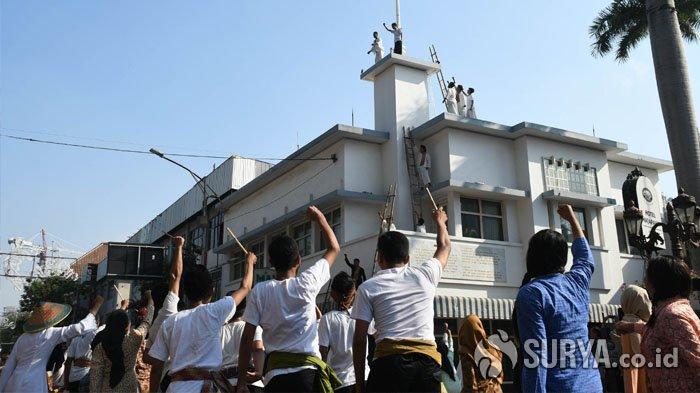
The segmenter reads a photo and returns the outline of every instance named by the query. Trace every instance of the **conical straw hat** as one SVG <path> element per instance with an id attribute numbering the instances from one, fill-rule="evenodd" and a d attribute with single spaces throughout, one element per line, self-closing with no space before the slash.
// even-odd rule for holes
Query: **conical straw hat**
<path id="1" fill-rule="evenodd" d="M 24 333 L 34 333 L 55 326 L 68 316 L 71 311 L 71 306 L 63 304 L 48 302 L 42 302 L 33 310 L 28 319 L 23 326 Z"/>

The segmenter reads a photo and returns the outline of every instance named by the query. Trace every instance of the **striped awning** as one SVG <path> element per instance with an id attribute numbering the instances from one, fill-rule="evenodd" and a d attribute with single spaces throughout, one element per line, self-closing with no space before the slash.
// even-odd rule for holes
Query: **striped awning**
<path id="1" fill-rule="evenodd" d="M 473 313 L 483 319 L 502 320 L 510 320 L 514 304 L 514 299 L 475 298 L 471 297 L 447 296 L 440 295 L 435 297 L 434 303 L 435 315 L 436 318 L 464 318 Z M 619 305 L 609 304 L 589 304 L 589 321 L 593 323 L 600 323 L 604 322 L 604 318 L 611 315 L 616 316 Z"/>

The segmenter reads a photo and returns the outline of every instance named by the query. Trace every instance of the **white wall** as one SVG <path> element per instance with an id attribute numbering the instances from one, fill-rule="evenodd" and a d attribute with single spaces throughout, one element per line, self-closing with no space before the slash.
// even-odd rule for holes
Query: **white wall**
<path id="1" fill-rule="evenodd" d="M 454 130 L 450 130 L 449 134 L 451 179 L 461 182 L 479 182 L 490 185 L 517 188 L 518 184 L 515 173 L 513 141 L 472 132 Z"/>

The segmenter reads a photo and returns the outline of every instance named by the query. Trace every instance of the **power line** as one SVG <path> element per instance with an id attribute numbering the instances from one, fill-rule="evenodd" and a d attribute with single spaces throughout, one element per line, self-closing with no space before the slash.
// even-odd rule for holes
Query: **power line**
<path id="1" fill-rule="evenodd" d="M 7 252 L 0 252 L 0 255 L 14 256 L 23 257 L 41 257 L 37 254 L 22 254 Z M 79 258 L 73 257 L 66 257 L 54 256 L 46 255 L 45 257 L 48 259 L 63 259 L 76 260 Z"/>
<path id="2" fill-rule="evenodd" d="M 112 147 L 80 144 L 56 141 L 42 139 L 23 137 L 15 135 L 4 134 L 0 134 L 0 136 L 16 140 L 69 147 L 88 149 L 114 152 L 138 154 L 153 154 L 147 150 L 127 149 Z M 285 161 L 322 161 L 335 160 L 335 157 L 290 158 L 276 158 L 264 157 L 260 158 L 236 156 L 234 154 L 234 157 L 246 158 L 256 160 Z M 202 158 L 223 159 L 228 159 L 228 156 L 202 155 L 195 154 L 173 153 L 164 153 L 165 155 L 177 157 Z"/>

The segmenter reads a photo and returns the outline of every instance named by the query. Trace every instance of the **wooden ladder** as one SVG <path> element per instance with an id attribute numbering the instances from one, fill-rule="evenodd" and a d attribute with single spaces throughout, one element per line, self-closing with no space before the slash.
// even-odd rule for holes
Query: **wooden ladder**
<path id="1" fill-rule="evenodd" d="M 410 133 L 410 129 L 403 128 L 404 138 L 404 144 L 406 156 L 406 162 L 410 185 L 410 189 L 413 224 L 413 230 L 417 226 L 418 220 L 422 215 L 422 186 L 418 171 L 418 162 L 416 159 L 415 148 L 415 143 Z"/>

